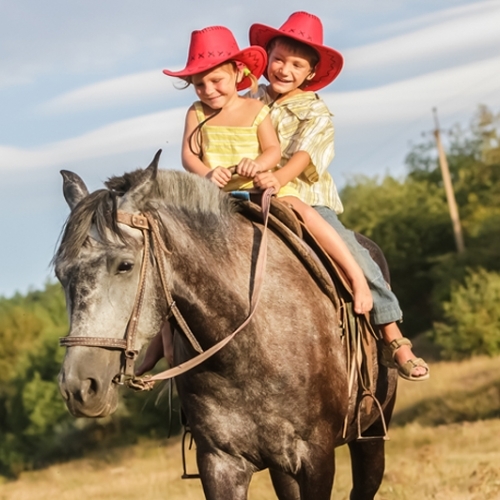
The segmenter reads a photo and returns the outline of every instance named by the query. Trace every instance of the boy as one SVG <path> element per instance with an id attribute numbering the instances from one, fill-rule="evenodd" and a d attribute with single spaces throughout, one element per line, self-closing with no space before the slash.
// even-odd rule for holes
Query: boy
<path id="1" fill-rule="evenodd" d="M 393 362 L 400 376 L 413 382 L 429 379 L 429 369 L 424 360 L 415 357 L 411 349 L 411 342 L 402 336 L 397 323 L 403 316 L 397 300 L 385 281 L 379 267 L 371 258 L 368 252 L 356 240 L 353 232 L 346 229 L 338 219 L 337 214 L 344 211 L 333 180 L 327 169 L 334 155 L 333 139 L 334 131 L 329 110 L 324 103 L 313 91 L 321 89 L 333 81 L 343 68 L 343 57 L 339 52 L 323 45 L 323 28 L 319 18 L 306 12 L 295 12 L 278 30 L 258 23 L 250 27 L 250 44 L 263 47 L 268 52 L 268 66 L 264 74 L 270 85 L 260 85 L 257 93 L 251 95 L 267 104 L 271 109 L 271 119 L 278 134 L 282 150 L 281 168 L 276 171 L 259 173 L 254 179 L 255 186 L 262 189 L 273 187 L 278 191 L 281 186 L 287 185 L 297 190 L 302 201 L 313 206 L 331 226 L 336 229 L 363 270 L 372 292 L 374 304 L 371 320 L 379 327 Z"/>

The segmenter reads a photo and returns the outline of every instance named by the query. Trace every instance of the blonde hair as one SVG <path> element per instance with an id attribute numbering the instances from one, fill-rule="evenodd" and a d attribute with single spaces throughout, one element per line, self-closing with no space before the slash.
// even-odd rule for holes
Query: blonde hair
<path id="1" fill-rule="evenodd" d="M 220 68 L 224 70 L 230 66 L 234 73 L 242 72 L 243 78 L 247 77 L 251 80 L 250 90 L 253 94 L 257 91 L 258 87 L 258 80 L 252 72 L 246 67 L 234 60 L 229 60 L 231 61 L 226 61 L 208 70 L 199 73 L 197 74 L 207 73 L 216 69 Z M 194 75 L 183 77 L 181 79 L 185 83 L 178 87 L 177 88 L 181 90 L 186 88 L 193 83 L 192 79 Z"/>

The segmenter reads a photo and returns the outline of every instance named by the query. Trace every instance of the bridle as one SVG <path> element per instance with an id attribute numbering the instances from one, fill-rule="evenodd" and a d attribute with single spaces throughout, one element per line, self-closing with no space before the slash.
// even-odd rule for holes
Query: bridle
<path id="1" fill-rule="evenodd" d="M 67 336 L 59 339 L 59 345 L 67 348 L 77 346 L 96 347 L 122 350 L 124 354 L 124 361 L 121 365 L 119 373 L 113 378 L 113 382 L 120 385 L 124 384 L 136 390 L 148 390 L 152 389 L 156 381 L 170 379 L 188 371 L 212 356 L 233 339 L 251 320 L 257 307 L 262 287 L 267 255 L 267 228 L 270 206 L 270 201 L 274 190 L 270 188 L 263 192 L 261 206 L 263 221 L 262 236 L 259 245 L 259 249 L 255 265 L 255 275 L 254 284 L 250 300 L 250 310 L 248 315 L 240 326 L 229 335 L 205 351 L 201 347 L 178 308 L 168 285 L 166 273 L 166 258 L 171 253 L 165 246 L 160 233 L 158 222 L 151 213 L 137 214 L 132 214 L 118 210 L 116 216 L 117 222 L 142 231 L 144 244 L 140 274 L 134 303 L 123 339 L 96 337 L 85 337 Z M 153 376 L 135 377 L 134 367 L 138 354 L 135 344 L 138 324 L 144 300 L 146 281 L 151 249 L 156 262 L 167 306 L 167 319 L 174 318 L 179 328 L 189 341 L 192 347 L 198 354 L 187 361 Z"/>

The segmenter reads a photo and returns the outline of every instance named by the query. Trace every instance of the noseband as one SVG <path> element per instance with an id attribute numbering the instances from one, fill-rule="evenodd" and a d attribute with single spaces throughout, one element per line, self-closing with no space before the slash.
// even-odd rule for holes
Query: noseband
<path id="1" fill-rule="evenodd" d="M 114 383 L 127 386 L 136 390 L 148 390 L 152 389 L 156 381 L 170 379 L 188 371 L 212 356 L 232 340 L 234 336 L 249 323 L 256 309 L 260 297 L 267 254 L 267 226 L 271 199 L 274 189 L 266 189 L 262 195 L 262 206 L 263 227 L 255 269 L 255 278 L 250 303 L 250 312 L 242 324 L 227 337 L 205 351 L 201 347 L 178 308 L 167 284 L 165 258 L 171 253 L 165 246 L 160 233 L 158 223 L 150 213 L 140 214 L 132 214 L 118 210 L 116 216 L 117 222 L 142 231 L 144 244 L 139 281 L 133 308 L 123 339 L 96 337 L 83 337 L 67 336 L 59 339 L 60 346 L 67 347 L 82 346 L 124 350 L 124 362 L 121 366 L 120 371 L 113 379 Z M 174 317 L 180 329 L 190 342 L 192 347 L 198 354 L 193 358 L 183 363 L 153 376 L 136 377 L 134 371 L 134 364 L 139 352 L 135 348 L 135 342 L 138 323 L 144 299 L 150 250 L 152 246 L 153 255 L 158 264 L 158 269 L 167 305 L 168 314 L 166 319 Z"/>

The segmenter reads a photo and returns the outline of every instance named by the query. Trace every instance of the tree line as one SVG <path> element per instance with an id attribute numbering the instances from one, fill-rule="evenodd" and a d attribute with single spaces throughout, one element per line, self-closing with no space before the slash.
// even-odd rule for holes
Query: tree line
<path id="1" fill-rule="evenodd" d="M 466 252 L 456 253 L 453 234 L 434 143 L 429 141 L 413 145 L 406 159 L 407 175 L 400 179 L 388 175 L 382 178 L 358 177 L 351 179 L 341 192 L 346 212 L 340 217 L 345 225 L 370 237 L 383 249 L 391 269 L 391 285 L 399 298 L 404 312 L 403 331 L 410 337 L 423 333 L 435 344 L 444 359 L 458 359 L 478 354 L 500 354 L 500 263 L 498 245 L 500 241 L 500 115 L 481 105 L 466 129 L 456 125 L 448 135 L 447 155 L 464 233 Z M 0 475 L 14 477 L 22 471 L 74 456 L 94 447 L 133 442 L 142 436 L 163 437 L 168 431 L 167 398 L 156 392 L 138 394 L 124 391 L 117 414 L 102 420 L 76 419 L 69 415 L 57 387 L 57 377 L 65 350 L 58 347 L 58 338 L 66 334 L 68 327 L 63 292 L 58 284 L 50 282 L 41 290 L 0 299 Z M 178 420 L 174 418 L 173 427 L 178 428 Z"/>
<path id="2" fill-rule="evenodd" d="M 351 181 L 342 191 L 342 198 L 346 209 L 341 218 L 346 226 L 362 233 L 376 241 L 384 251 L 391 270 L 392 286 L 401 303 L 404 314 L 402 328 L 409 337 L 424 332 L 434 341 L 445 358 L 459 358 L 477 354 L 496 354 L 500 352 L 500 310 L 497 306 L 500 298 L 500 263 L 498 245 L 500 241 L 500 113 L 495 114 L 485 106 L 480 105 L 468 128 L 455 125 L 448 135 L 447 157 L 463 230 L 466 250 L 461 255 L 457 253 L 434 139 L 414 145 L 406 157 L 407 175 L 401 180 L 388 175 L 382 179 L 359 177 Z"/>

